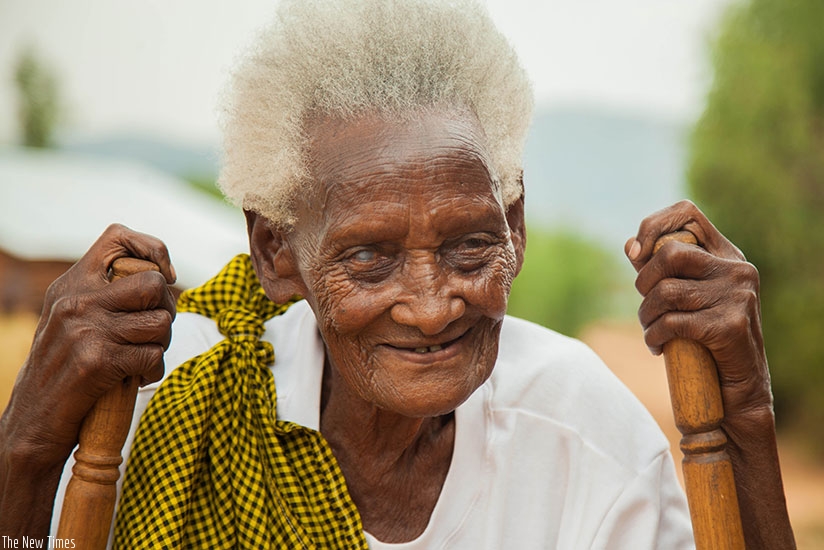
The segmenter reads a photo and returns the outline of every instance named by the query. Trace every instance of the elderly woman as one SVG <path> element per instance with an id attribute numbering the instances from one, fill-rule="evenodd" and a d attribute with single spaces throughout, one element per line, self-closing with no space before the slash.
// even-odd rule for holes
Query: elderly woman
<path id="1" fill-rule="evenodd" d="M 520 157 L 531 106 L 529 84 L 512 51 L 481 8 L 470 2 L 286 1 L 235 75 L 228 98 L 222 188 L 246 212 L 251 255 L 237 257 L 215 279 L 182 295 L 169 347 L 174 306 L 167 287 L 175 275 L 163 243 L 119 226 L 110 227 L 77 264 L 51 287 L 31 351 L 0 426 L 1 533 L 45 537 L 64 465 L 75 445 L 81 421 L 99 397 L 125 375 L 143 377 L 116 521 L 115 541 L 123 547 L 512 548 L 688 548 L 692 543 L 688 517 L 666 442 L 648 413 L 581 343 L 505 315 L 510 285 L 521 268 L 526 241 Z M 760 328 L 757 272 L 691 203 L 681 203 L 647 218 L 627 247 L 644 299 L 640 314 L 647 344 L 655 351 L 674 336 L 696 339 L 709 347 L 718 363 L 727 416 L 723 427 L 729 438 L 749 548 L 792 547 L 776 453 L 770 387 Z M 105 277 L 114 260 L 125 255 L 146 259 L 160 268 L 109 283 Z M 684 227 L 694 233 L 703 248 L 671 242 L 652 257 L 657 237 Z"/>

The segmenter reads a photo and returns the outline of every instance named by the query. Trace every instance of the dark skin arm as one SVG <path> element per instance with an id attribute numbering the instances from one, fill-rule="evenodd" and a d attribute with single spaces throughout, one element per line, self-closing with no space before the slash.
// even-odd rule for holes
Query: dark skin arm
<path id="1" fill-rule="evenodd" d="M 710 350 L 717 364 L 725 413 L 722 428 L 729 439 L 728 450 L 732 461 L 747 549 L 795 549 L 794 538 L 787 511 L 778 457 L 770 378 L 761 329 L 758 272 L 735 246 L 727 240 L 691 202 L 683 201 L 651 215 L 641 223 L 637 236 L 626 243 L 625 252 L 638 273 L 636 287 L 644 298 L 639 313 L 646 343 L 653 353 L 660 354 L 664 343 L 677 337 L 698 341 Z M 653 256 L 653 246 L 659 237 L 678 230 L 688 230 L 695 235 L 701 247 L 671 241 Z"/>
<path id="2" fill-rule="evenodd" d="M 50 286 L 29 354 L 18 376 L 8 405 L 0 421 L 0 534 L 19 539 L 24 536 L 42 538 L 48 535 L 53 501 L 63 466 L 76 443 L 82 421 L 97 399 L 126 376 L 139 376 L 144 384 L 159 380 L 164 372 L 163 353 L 169 344 L 175 307 L 169 287 L 175 276 L 166 248 L 159 240 L 114 224 L 107 229 L 81 260 Z M 154 262 L 161 272 L 143 272 L 109 283 L 108 271 L 113 262 L 119 257 L 133 257 Z"/>

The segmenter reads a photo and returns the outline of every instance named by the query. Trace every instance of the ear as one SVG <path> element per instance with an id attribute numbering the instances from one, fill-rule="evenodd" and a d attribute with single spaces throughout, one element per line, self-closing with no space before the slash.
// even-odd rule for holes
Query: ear
<path id="1" fill-rule="evenodd" d="M 524 196 L 522 193 L 520 197 L 506 209 L 506 218 L 510 229 L 512 241 L 515 249 L 517 265 L 517 269 L 516 274 L 520 272 L 523 264 L 526 244 L 526 233 L 524 211 Z"/>
<path id="2" fill-rule="evenodd" d="M 250 245 L 250 254 L 255 271 L 267 296 L 276 303 L 282 304 L 296 296 L 305 296 L 306 289 L 300 274 L 296 261 L 284 232 L 274 227 L 263 217 L 253 211 L 243 210 L 246 218 Z"/>

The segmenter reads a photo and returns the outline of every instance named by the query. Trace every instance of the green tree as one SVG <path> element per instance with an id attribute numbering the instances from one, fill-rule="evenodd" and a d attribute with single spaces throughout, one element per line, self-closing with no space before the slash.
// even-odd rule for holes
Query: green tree
<path id="1" fill-rule="evenodd" d="M 59 96 L 58 83 L 54 74 L 37 55 L 32 47 L 21 52 L 15 67 L 15 77 L 19 98 L 19 107 L 18 112 L 23 138 L 23 144 L 32 147 L 49 147 L 52 143 L 52 138 L 59 111 Z"/>
<path id="2" fill-rule="evenodd" d="M 824 309 L 824 30 L 824 3 L 820 0 L 752 0 L 735 5 L 725 17 L 713 48 L 714 80 L 705 111 L 693 133 L 688 181 L 696 201 L 760 271 L 762 284 L 762 312 L 779 422 L 790 423 L 824 446 Z"/>
<path id="3" fill-rule="evenodd" d="M 569 335 L 576 335 L 587 323 L 611 314 L 617 293 L 622 288 L 631 288 L 632 284 L 621 277 L 616 278 L 616 273 L 623 274 L 616 258 L 595 243 L 569 232 L 559 232 L 547 233 L 530 227 L 524 265 L 522 271 L 514 281 L 509 303 L 509 313 L 532 321 Z"/>

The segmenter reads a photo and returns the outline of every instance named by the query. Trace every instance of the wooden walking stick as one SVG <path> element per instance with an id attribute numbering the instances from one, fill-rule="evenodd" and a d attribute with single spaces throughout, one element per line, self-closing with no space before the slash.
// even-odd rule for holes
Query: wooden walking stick
<path id="1" fill-rule="evenodd" d="M 727 437 L 720 428 L 724 413 L 716 364 L 708 349 L 695 341 L 677 338 L 665 344 L 663 350 L 675 422 L 682 435 L 680 446 L 684 456 L 682 463 L 686 491 L 697 550 L 736 550 L 745 548 L 742 526 L 731 461 L 726 449 Z M 655 244 L 654 252 L 671 239 L 697 245 L 696 237 L 686 230 L 661 237 Z"/>
<path id="2" fill-rule="evenodd" d="M 116 500 L 116 483 L 120 475 L 119 466 L 122 461 L 121 451 L 129 432 L 140 380 L 135 377 L 128 377 L 99 399 L 84 420 L 79 433 L 79 446 L 74 455 L 76 462 L 72 470 L 73 474 L 66 490 L 57 533 L 59 539 L 73 539 L 75 548 L 86 550 L 104 549 L 107 543 Z M 114 280 L 147 270 L 160 271 L 154 263 L 134 258 L 120 258 L 113 263 L 110 278 Z"/>

